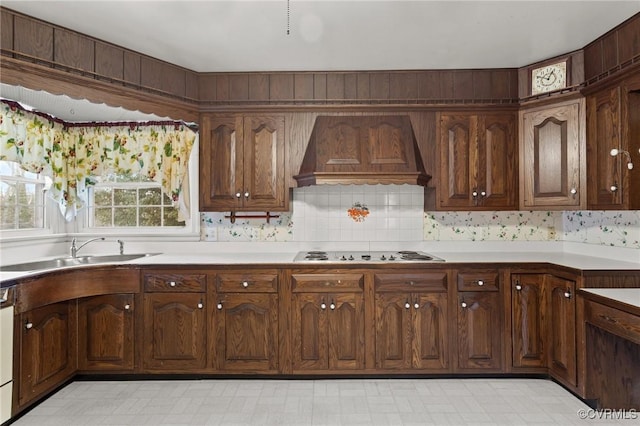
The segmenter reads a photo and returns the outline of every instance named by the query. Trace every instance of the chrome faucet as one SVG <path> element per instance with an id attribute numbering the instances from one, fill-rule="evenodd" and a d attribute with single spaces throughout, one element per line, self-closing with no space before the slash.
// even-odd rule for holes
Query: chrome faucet
<path id="1" fill-rule="evenodd" d="M 107 238 L 103 237 L 99 237 L 91 239 L 88 240 L 78 246 L 76 246 L 77 241 L 75 237 L 74 237 L 71 244 L 70 253 L 72 258 L 76 258 L 77 256 L 77 252 L 83 247 L 91 242 L 95 241 L 100 240 L 104 241 Z"/>

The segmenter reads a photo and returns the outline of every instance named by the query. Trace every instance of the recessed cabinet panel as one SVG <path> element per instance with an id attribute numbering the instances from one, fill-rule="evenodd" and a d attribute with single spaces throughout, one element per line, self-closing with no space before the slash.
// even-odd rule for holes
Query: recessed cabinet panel
<path id="1" fill-rule="evenodd" d="M 502 334 L 500 331 L 502 322 L 501 316 L 502 312 L 500 294 L 496 292 L 463 292 L 460 297 L 458 305 L 458 369 L 501 370 L 501 346 Z"/>
<path id="2" fill-rule="evenodd" d="M 340 122 L 322 129 L 318 137 L 322 140 L 336 142 L 324 144 L 323 147 L 328 147 L 328 150 L 322 150 L 318 152 L 318 162 L 324 165 L 327 171 L 344 170 L 344 167 L 350 165 L 360 165 L 363 161 L 363 153 L 360 146 L 360 127 L 353 126 L 345 122 Z M 339 166 L 337 168 L 331 166 Z"/>
<path id="3" fill-rule="evenodd" d="M 564 208 L 580 208 L 585 205 L 586 189 L 584 164 L 585 160 L 584 135 L 585 120 L 584 113 L 584 99 L 568 101 L 559 106 L 547 107 L 521 112 L 522 122 L 522 160 L 520 170 L 521 180 L 523 187 L 521 193 L 521 209 Z"/>
<path id="4" fill-rule="evenodd" d="M 425 369 L 444 369 L 448 367 L 448 357 L 449 353 L 448 348 L 447 323 L 448 319 L 447 308 L 447 304 L 448 298 L 446 293 L 416 294 L 413 299 L 414 329 L 415 336 L 413 342 L 413 364 L 416 368 Z"/>
<path id="5" fill-rule="evenodd" d="M 513 354 L 513 367 L 546 367 L 547 361 L 547 329 L 546 325 L 547 317 L 547 305 L 544 288 L 544 274 L 521 274 L 512 276 L 512 318 L 513 326 L 512 330 Z"/>
<path id="6" fill-rule="evenodd" d="M 403 133 L 402 128 L 387 123 L 383 123 L 379 125 L 368 128 L 368 144 L 370 163 L 375 169 L 375 165 L 394 164 L 400 165 L 409 168 L 406 146 L 403 141 Z"/>

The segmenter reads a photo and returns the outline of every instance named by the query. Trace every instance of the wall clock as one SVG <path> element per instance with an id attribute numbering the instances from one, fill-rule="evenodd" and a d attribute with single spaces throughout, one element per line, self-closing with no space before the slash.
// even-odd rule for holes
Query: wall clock
<path id="1" fill-rule="evenodd" d="M 534 95 L 549 92 L 567 87 L 567 60 L 532 69 L 531 80 L 531 94 Z"/>

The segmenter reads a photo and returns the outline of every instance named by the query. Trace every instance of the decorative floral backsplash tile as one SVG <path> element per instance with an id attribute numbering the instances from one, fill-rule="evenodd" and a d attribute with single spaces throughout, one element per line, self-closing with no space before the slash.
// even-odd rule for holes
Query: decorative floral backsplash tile
<path id="1" fill-rule="evenodd" d="M 441 240 L 496 241 L 538 241 L 555 240 L 561 230 L 562 220 L 561 212 L 531 211 L 501 211 L 499 212 L 425 212 L 424 229 L 424 240 L 436 241 Z"/>
<path id="2" fill-rule="evenodd" d="M 572 211 L 560 212 L 538 211 L 459 212 L 423 212 L 424 193 L 421 187 L 406 185 L 392 185 L 330 186 L 294 188 L 291 212 L 279 213 L 280 217 L 267 224 L 264 219 L 239 219 L 233 224 L 223 216 L 227 213 L 201 213 L 201 241 L 271 241 L 275 242 L 352 241 L 536 241 L 561 240 L 591 244 L 640 249 L 640 211 Z M 370 214 L 361 222 L 354 221 L 347 211 L 357 203 L 366 207 Z"/>
<path id="3" fill-rule="evenodd" d="M 293 237 L 293 224 L 291 220 L 291 216 L 289 212 L 279 213 L 279 218 L 272 219 L 267 224 L 265 219 L 238 219 L 232 224 L 229 219 L 223 217 L 228 213 L 215 213 L 207 212 L 201 214 L 201 240 L 206 241 L 237 241 L 241 242 L 256 241 L 268 241 L 281 242 L 292 241 Z"/>
<path id="4" fill-rule="evenodd" d="M 633 248 L 640 248 L 640 211 L 568 211 L 563 213 L 563 240 L 577 242 L 610 246 Z"/>

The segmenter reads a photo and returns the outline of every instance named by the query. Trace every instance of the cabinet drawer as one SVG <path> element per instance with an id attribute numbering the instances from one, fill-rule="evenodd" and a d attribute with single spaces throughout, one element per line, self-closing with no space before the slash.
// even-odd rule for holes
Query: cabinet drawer
<path id="1" fill-rule="evenodd" d="M 469 271 L 460 271 L 457 276 L 457 286 L 459 291 L 499 291 L 499 272 L 496 270 L 471 270 Z"/>
<path id="2" fill-rule="evenodd" d="M 359 273 L 351 274 L 341 274 L 321 273 L 317 274 L 292 274 L 292 292 L 344 292 L 363 291 L 364 279 L 364 275 Z"/>
<path id="3" fill-rule="evenodd" d="M 636 343 L 640 345 L 640 317 L 588 300 L 585 305 L 585 315 L 586 321 L 613 334 Z"/>
<path id="4" fill-rule="evenodd" d="M 421 291 L 426 290 L 432 292 L 447 291 L 447 275 L 446 271 L 407 271 L 400 273 L 378 273 L 374 275 L 375 289 L 377 292 L 386 291 Z"/>
<path id="5" fill-rule="evenodd" d="M 183 274 L 161 273 L 144 273 L 144 290 L 147 292 L 204 292 L 206 289 L 206 274 Z"/>
<path id="6" fill-rule="evenodd" d="M 277 272 L 270 273 L 256 273 L 246 274 L 238 273 L 218 274 L 216 281 L 216 288 L 218 292 L 225 293 L 252 292 L 250 293 L 273 293 L 277 292 Z"/>

